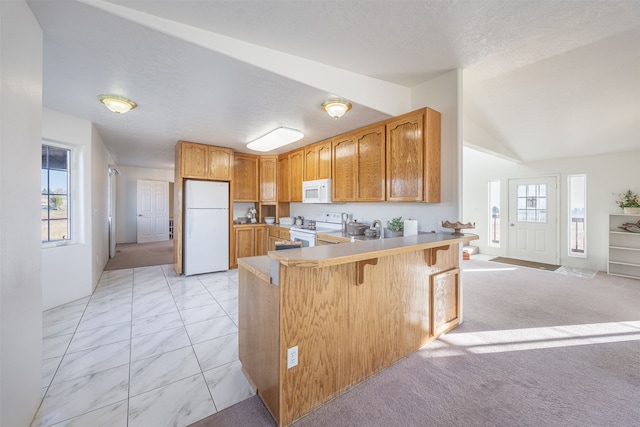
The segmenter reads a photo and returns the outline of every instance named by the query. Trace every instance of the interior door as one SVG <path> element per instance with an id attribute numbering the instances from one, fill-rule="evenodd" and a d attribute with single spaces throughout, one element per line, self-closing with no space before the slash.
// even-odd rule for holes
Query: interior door
<path id="1" fill-rule="evenodd" d="M 168 182 L 144 180 L 137 180 L 137 205 L 138 209 L 137 218 L 137 243 L 143 243 L 169 240 L 169 206 L 168 202 L 169 188 Z"/>
<path id="2" fill-rule="evenodd" d="M 558 222 L 557 177 L 553 176 L 535 178 L 517 179 L 509 180 L 509 236 L 508 257 L 543 263 L 558 264 Z"/>

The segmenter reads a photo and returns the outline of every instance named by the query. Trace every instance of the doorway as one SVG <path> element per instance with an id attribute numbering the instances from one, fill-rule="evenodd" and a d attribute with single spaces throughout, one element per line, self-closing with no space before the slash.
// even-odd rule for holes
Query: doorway
<path id="1" fill-rule="evenodd" d="M 169 183 L 164 181 L 138 180 L 137 185 L 137 243 L 145 243 L 169 240 L 170 229 L 169 212 Z"/>
<path id="2" fill-rule="evenodd" d="M 116 218 L 115 214 L 116 210 L 116 176 L 120 175 L 120 172 L 117 167 L 113 165 L 108 165 L 108 202 L 107 200 L 108 207 L 108 251 L 110 259 L 114 257 L 116 253 Z"/>
<path id="3" fill-rule="evenodd" d="M 559 260 L 558 209 L 558 199 L 557 176 L 545 176 L 545 177 L 514 179 L 509 179 L 509 186 L 508 257 L 524 260 L 550 264 L 558 264 Z"/>

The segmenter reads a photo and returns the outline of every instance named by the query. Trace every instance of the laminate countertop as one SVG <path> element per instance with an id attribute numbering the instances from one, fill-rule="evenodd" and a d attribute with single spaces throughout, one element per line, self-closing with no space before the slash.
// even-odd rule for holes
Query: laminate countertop
<path id="1" fill-rule="evenodd" d="M 474 234 L 464 234 L 460 236 L 455 236 L 448 232 L 443 233 L 429 233 L 410 236 L 380 239 L 362 240 L 357 242 L 282 250 L 268 252 L 268 257 L 286 266 L 305 267 L 323 267 L 359 261 L 420 250 L 446 246 L 450 244 L 459 243 L 467 244 L 471 241 L 480 238 Z"/>

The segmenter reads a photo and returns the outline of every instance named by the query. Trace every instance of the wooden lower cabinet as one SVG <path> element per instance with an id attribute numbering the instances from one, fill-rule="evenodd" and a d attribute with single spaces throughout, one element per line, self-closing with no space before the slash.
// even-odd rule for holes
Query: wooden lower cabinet
<path id="1" fill-rule="evenodd" d="M 267 251 L 267 232 L 265 226 L 259 226 L 255 228 L 255 255 L 258 256 L 262 255 L 266 255 Z"/>
<path id="2" fill-rule="evenodd" d="M 271 251 L 275 250 L 276 242 L 281 242 L 285 241 L 288 242 L 290 238 L 290 232 L 289 228 L 276 226 L 267 226 L 267 251 Z"/>
<path id="3" fill-rule="evenodd" d="M 239 258 L 256 256 L 266 254 L 266 227 L 263 225 L 242 225 L 238 226 L 234 226 L 234 249 L 232 252 L 233 256 L 231 266 L 233 268 L 237 267 L 237 261 Z"/>
<path id="4" fill-rule="evenodd" d="M 268 273 L 260 273 L 250 266 L 251 259 L 241 262 L 239 273 L 239 357 L 245 372 L 279 426 L 286 426 L 395 362 L 422 347 L 444 331 L 457 326 L 459 317 L 459 296 L 458 277 L 459 243 L 454 243 L 431 249 L 402 252 L 381 257 L 317 268 L 298 267 L 280 264 L 278 268 L 278 285 L 272 284 Z M 287 368 L 287 350 L 298 346 L 298 366 Z"/>
<path id="5" fill-rule="evenodd" d="M 437 274 L 431 276 L 431 294 L 432 328 L 435 334 L 439 335 L 445 333 L 457 325 L 459 321 L 459 269 L 454 269 Z"/>

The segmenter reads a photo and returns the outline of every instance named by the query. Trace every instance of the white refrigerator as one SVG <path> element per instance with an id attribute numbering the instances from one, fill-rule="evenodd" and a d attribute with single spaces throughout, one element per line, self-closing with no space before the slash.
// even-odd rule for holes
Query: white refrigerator
<path id="1" fill-rule="evenodd" d="M 184 255 L 184 272 L 186 276 L 205 273 L 228 270 L 229 266 L 229 184 L 225 182 L 186 180 L 185 185 L 185 214 L 183 251 Z"/>

